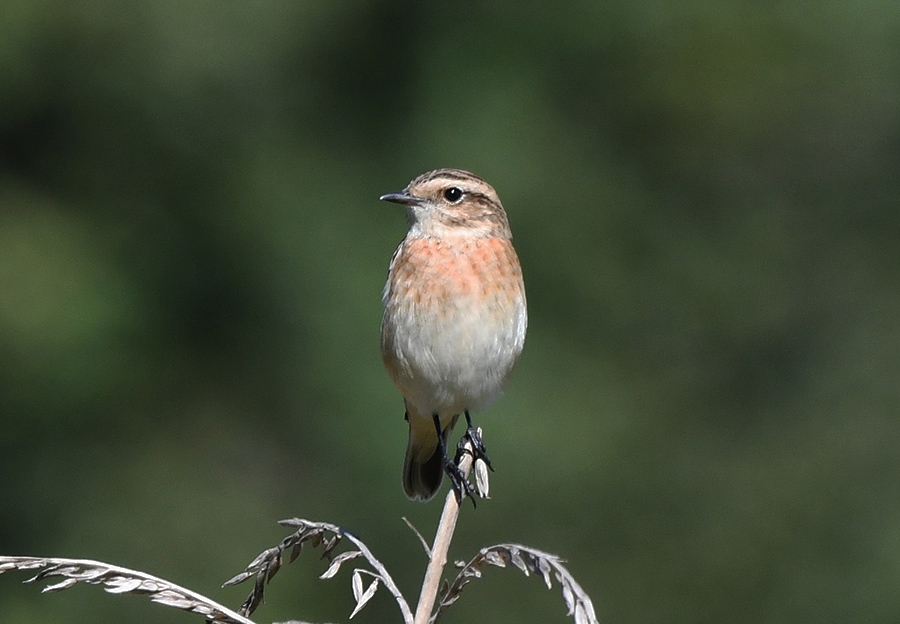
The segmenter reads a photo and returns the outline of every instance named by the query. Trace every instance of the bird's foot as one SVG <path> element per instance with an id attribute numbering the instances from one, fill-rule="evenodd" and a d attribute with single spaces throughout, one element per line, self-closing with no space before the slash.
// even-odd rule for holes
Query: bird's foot
<path id="1" fill-rule="evenodd" d="M 467 428 L 460 440 L 457 447 L 456 462 L 458 464 L 465 453 L 470 453 L 475 461 L 483 461 L 491 471 L 494 471 L 490 458 L 488 457 L 481 433 L 473 425 L 468 410 L 465 414 L 467 422 Z"/>
<path id="2" fill-rule="evenodd" d="M 462 505 L 463 497 L 469 497 L 472 501 L 474 507 L 477 507 L 475 496 L 475 491 L 463 472 L 459 467 L 458 462 L 451 460 L 445 453 L 444 458 L 444 471 L 449 478 L 458 505 Z"/>
<path id="3" fill-rule="evenodd" d="M 460 457 L 458 453 L 455 461 L 450 459 L 445 441 L 439 414 L 435 413 L 433 416 L 433 420 L 438 440 L 439 451 L 443 460 L 443 468 L 449 479 L 458 505 L 462 505 L 463 497 L 468 496 L 473 501 L 473 506 L 477 507 L 474 494 L 474 489 L 459 466 L 459 461 Z"/>

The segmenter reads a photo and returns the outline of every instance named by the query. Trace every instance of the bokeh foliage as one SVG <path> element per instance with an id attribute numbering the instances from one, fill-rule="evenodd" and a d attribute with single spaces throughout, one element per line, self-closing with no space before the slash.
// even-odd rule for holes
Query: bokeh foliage
<path id="1" fill-rule="evenodd" d="M 607 622 L 896 622 L 900 617 L 900 252 L 900 4 L 886 0 L 753 2 L 713 0 L 543 3 L 286 2 L 46 1 L 0 4 L 0 553 L 88 557 L 146 570 L 237 606 L 244 594 L 217 586 L 282 535 L 274 520 L 292 515 L 336 522 L 362 535 L 413 597 L 425 562 L 401 515 L 430 535 L 440 506 L 407 503 L 398 482 L 405 435 L 400 401 L 382 369 L 377 344 L 381 288 L 391 252 L 405 231 L 403 214 L 375 199 L 431 167 L 468 168 L 493 182 L 507 208 L 526 275 L 531 323 L 525 355 L 506 396 L 478 418 L 496 467 L 490 501 L 463 513 L 452 556 L 466 560 L 482 545 L 513 540 L 563 555 Z M 0 577 L 0 620 L 6 623 L 187 620 L 188 616 L 83 588 L 44 597 Z M 446 621 L 566 621 L 558 595 L 533 591 L 540 583 L 496 570 L 467 590 Z M 344 619 L 352 604 L 347 580 L 318 582 L 319 566 L 302 559 L 275 582 L 258 621 Z M 378 596 L 357 620 L 391 622 L 394 606 Z"/>

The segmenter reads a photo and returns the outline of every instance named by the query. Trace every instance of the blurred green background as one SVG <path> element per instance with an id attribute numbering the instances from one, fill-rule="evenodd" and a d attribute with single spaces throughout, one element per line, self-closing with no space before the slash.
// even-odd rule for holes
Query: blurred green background
<path id="1" fill-rule="evenodd" d="M 531 321 L 525 354 L 504 398 L 477 417 L 494 463 L 491 501 L 464 509 L 450 558 L 467 560 L 483 545 L 513 540 L 564 556 L 606 623 L 900 622 L 900 174 L 900 4 L 893 0 L 748 2 L 703 0 L 540 3 L 45 1 L 0 4 L 0 553 L 95 558 L 159 574 L 236 608 L 250 587 L 218 587 L 286 533 L 274 521 L 294 516 L 339 523 L 364 538 L 414 600 L 426 560 L 403 515 L 431 537 L 441 504 L 410 504 L 400 490 L 400 468 L 406 440 L 401 401 L 382 367 L 378 350 L 380 295 L 389 259 L 406 228 L 403 211 L 376 198 L 441 165 L 470 169 L 493 183 L 508 210 L 527 283 Z M 197 621 L 196 617 L 84 586 L 46 597 L 11 574 L 0 577 L 0 619 L 4 624 Z M 468 588 L 446 622 L 568 622 L 560 593 L 514 571 L 493 570 Z M 323 566 L 308 554 L 279 574 L 254 620 L 344 621 L 353 607 L 348 574 L 318 582 Z M 355 622 L 400 621 L 395 606 L 382 591 Z"/>

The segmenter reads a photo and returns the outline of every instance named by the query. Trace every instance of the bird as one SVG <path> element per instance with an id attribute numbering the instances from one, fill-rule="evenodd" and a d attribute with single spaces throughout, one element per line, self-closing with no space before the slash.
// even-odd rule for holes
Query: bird
<path id="1" fill-rule="evenodd" d="M 523 351 L 528 321 L 525 291 L 520 261 L 514 248 L 507 215 L 494 188 L 479 176 L 460 169 L 441 168 L 418 175 L 401 191 L 381 195 L 380 200 L 405 206 L 408 220 L 408 232 L 392 256 L 382 298 L 381 353 L 389 377 L 403 396 L 409 435 L 402 473 L 403 490 L 410 500 L 429 501 L 439 489 L 447 472 L 458 502 L 467 495 L 475 502 L 472 487 L 447 452 L 448 438 L 460 415 L 464 413 L 468 426 L 463 438 L 472 441 L 473 453 L 491 467 L 481 437 L 473 425 L 470 412 L 486 408 L 501 395 Z"/>

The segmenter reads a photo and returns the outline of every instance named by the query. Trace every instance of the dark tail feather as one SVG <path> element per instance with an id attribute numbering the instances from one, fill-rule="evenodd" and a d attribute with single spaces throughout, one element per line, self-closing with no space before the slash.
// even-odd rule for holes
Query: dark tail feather
<path id="1" fill-rule="evenodd" d="M 433 454 L 424 462 L 419 462 L 411 459 L 408 450 L 405 459 L 403 469 L 403 486 L 406 496 L 412 500 L 425 502 L 434 497 L 441 485 L 444 473 L 443 460 L 440 448 L 436 446 Z"/>
<path id="2" fill-rule="evenodd" d="M 414 455 L 421 457 L 421 451 L 414 448 L 414 440 L 411 434 L 404 461 L 402 479 L 404 492 L 409 499 L 417 501 L 425 502 L 434 497 L 441 485 L 444 473 L 444 465 L 442 453 L 439 445 L 435 444 L 432 454 L 425 460 L 417 459 Z M 445 447 L 447 445 L 453 424 L 451 424 L 442 431 Z"/>

